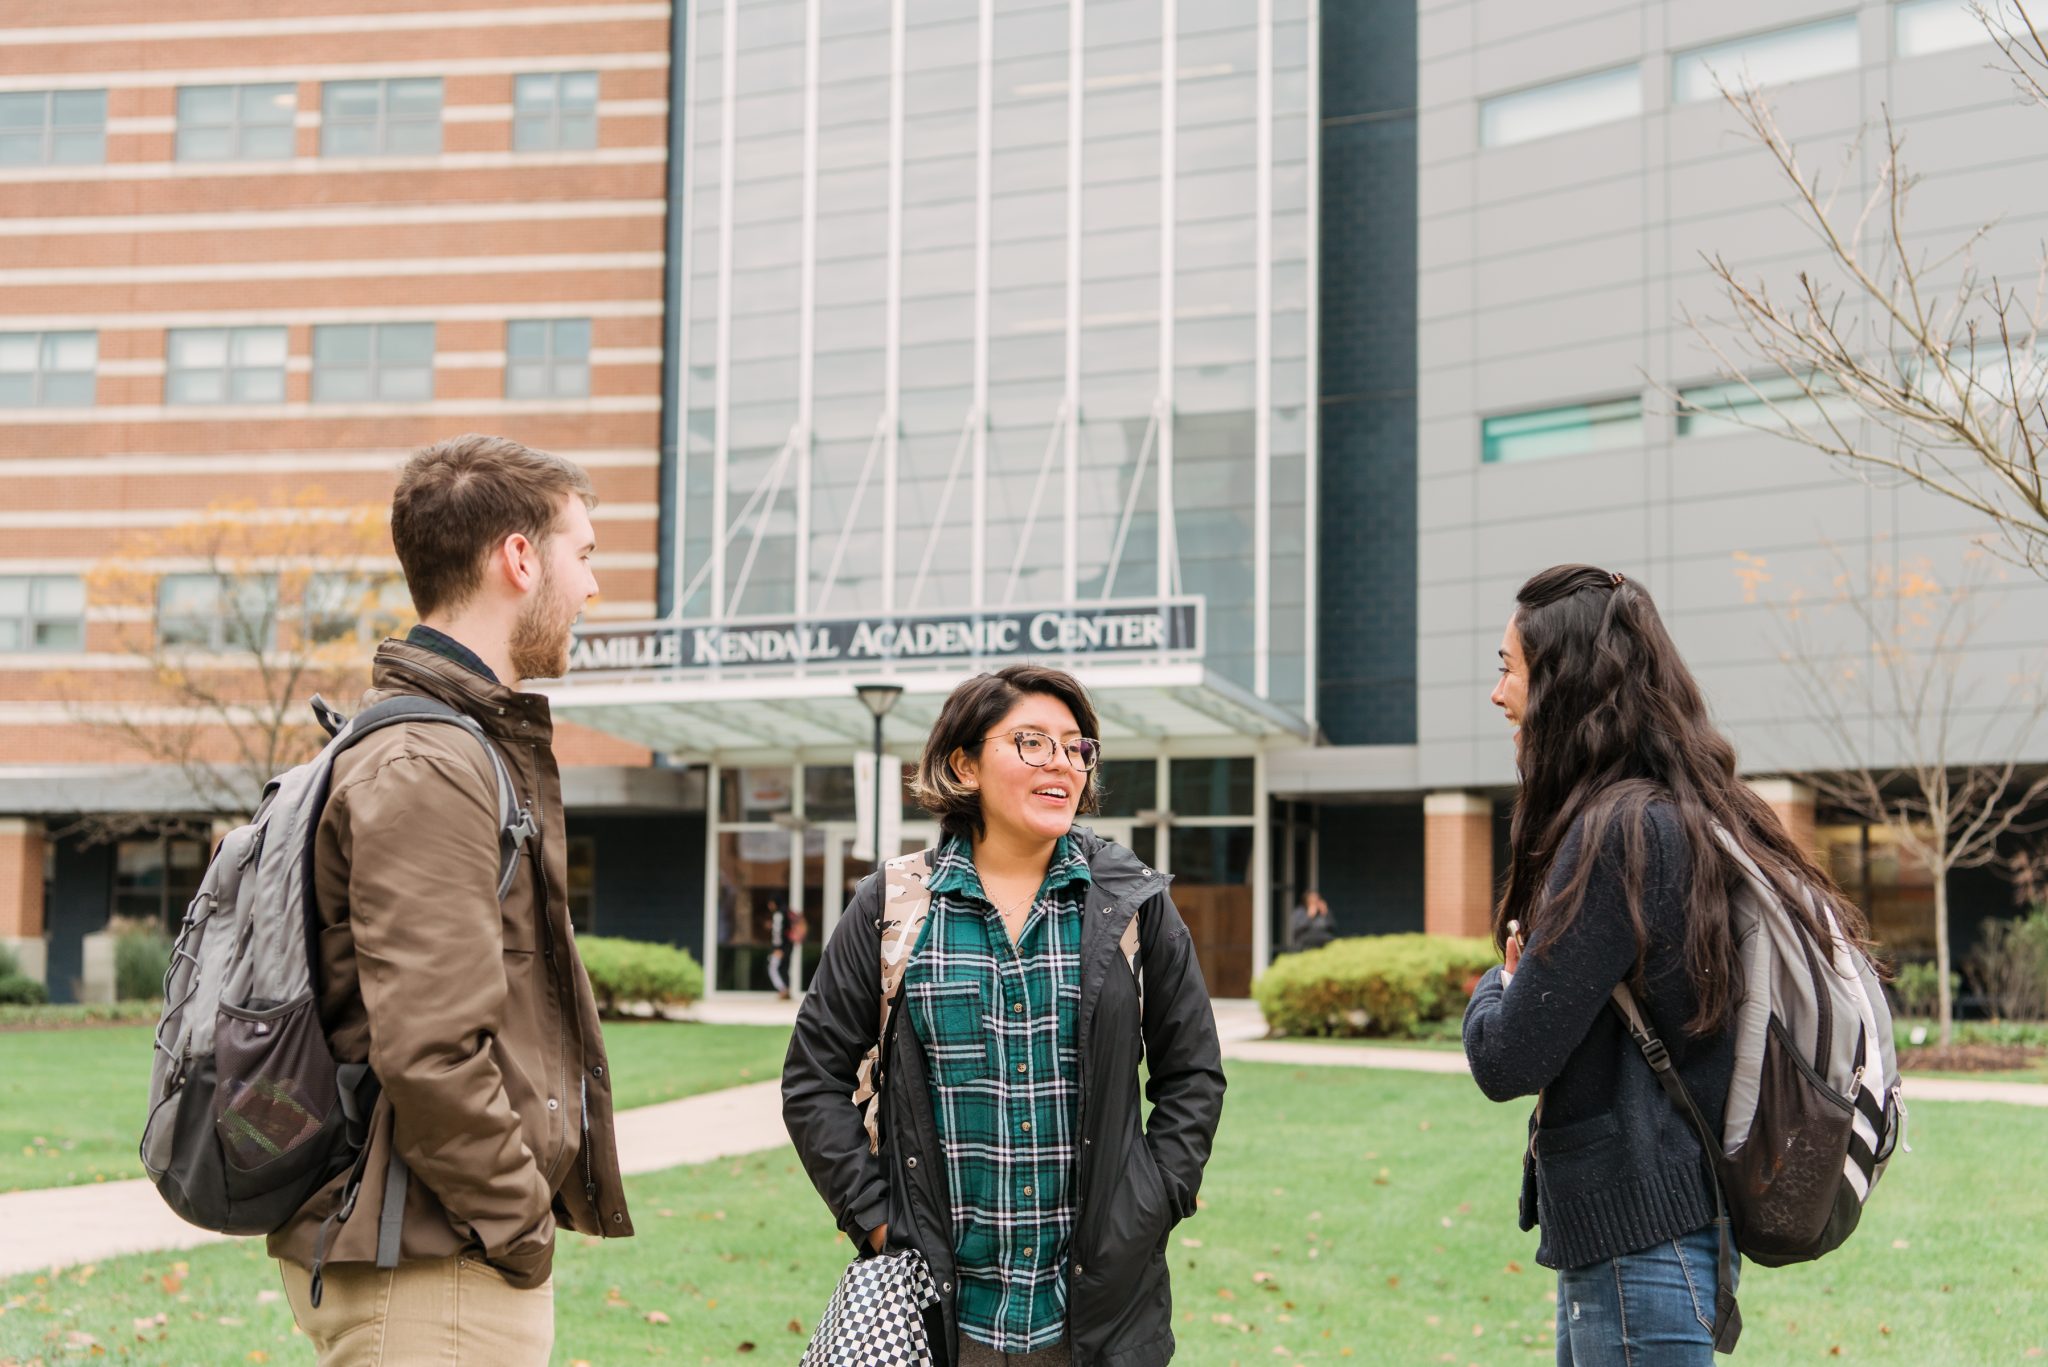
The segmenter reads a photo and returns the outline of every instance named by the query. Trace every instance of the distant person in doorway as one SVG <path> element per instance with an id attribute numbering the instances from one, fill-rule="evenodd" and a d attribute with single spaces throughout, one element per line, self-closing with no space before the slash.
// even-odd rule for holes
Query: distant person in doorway
<path id="1" fill-rule="evenodd" d="M 1309 890 L 1291 914 L 1290 921 L 1291 949 L 1298 952 L 1321 948 L 1337 938 L 1328 903 L 1317 891 Z"/>
<path id="2" fill-rule="evenodd" d="M 1505 890 L 1495 911 L 1494 938 L 1506 962 L 1483 975 L 1464 1017 L 1464 1045 L 1475 1081 L 1492 1100 L 1539 1097 L 1523 1164 L 1521 1228 L 1541 1228 L 1536 1261 L 1558 1272 L 1556 1360 L 1560 1367 L 1706 1367 L 1713 1361 L 1719 1240 L 1707 1158 L 1687 1119 L 1665 1093 L 1610 1002 L 1614 987 L 1628 982 L 1713 1134 L 1721 1131 L 1735 1059 L 1731 1019 L 1740 965 L 1730 920 L 1730 891 L 1741 872 L 1715 834 L 1723 830 L 1798 906 L 1797 886 L 1824 890 L 1844 931 L 1860 939 L 1867 923 L 1737 773 L 1734 748 L 1711 721 L 1703 695 L 1643 588 L 1620 574 L 1572 564 L 1538 573 L 1521 588 L 1499 649 L 1499 679 L 1490 699 L 1511 726 L 1521 785 L 1514 810 Z"/>
<path id="3" fill-rule="evenodd" d="M 768 971 L 772 986 L 779 1000 L 790 1000 L 794 985 L 800 980 L 802 947 L 808 933 L 808 921 L 801 909 L 784 909 L 778 900 L 770 899 L 769 906 L 771 911 L 770 942 L 772 946 L 768 962 Z"/>
<path id="4" fill-rule="evenodd" d="M 838 922 L 799 1013 L 783 1076 L 784 1120 L 815 1186 L 861 1254 L 917 1250 L 942 1299 L 926 1318 L 944 1367 L 1018 1363 L 1039 1367 L 1163 1367 L 1176 1347 L 1166 1248 L 1171 1228 L 1192 1213 L 1220 1114 L 1225 1084 L 1212 1011 L 1190 936 L 1160 875 L 1127 850 L 1073 823 L 1099 804 L 1097 718 L 1083 687 L 1064 671 L 1018 664 L 956 687 L 931 731 L 914 793 L 943 829 L 938 847 L 864 880 Z M 872 1142 L 854 1095 L 881 1016 L 884 889 L 922 901 L 907 873 L 928 865 L 928 912 L 904 954 Z M 1140 1101 L 1140 1057 L 1148 1067 L 1149 1120 Z"/>

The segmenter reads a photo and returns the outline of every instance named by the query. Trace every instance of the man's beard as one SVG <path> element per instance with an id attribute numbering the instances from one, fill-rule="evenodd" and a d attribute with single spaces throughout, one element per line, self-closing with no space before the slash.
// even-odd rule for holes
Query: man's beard
<path id="1" fill-rule="evenodd" d="M 565 676 L 569 668 L 573 629 L 580 613 L 571 612 L 564 618 L 557 615 L 555 585 L 551 570 L 544 565 L 536 592 L 516 619 L 509 644 L 510 664 L 521 679 L 551 679 Z"/>

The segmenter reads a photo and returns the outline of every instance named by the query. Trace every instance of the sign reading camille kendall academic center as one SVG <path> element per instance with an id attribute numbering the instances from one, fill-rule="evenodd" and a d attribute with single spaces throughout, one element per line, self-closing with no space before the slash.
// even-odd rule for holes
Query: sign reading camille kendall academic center
<path id="1" fill-rule="evenodd" d="M 796 618 L 587 628 L 579 632 L 571 665 L 577 674 L 687 671 L 735 667 L 932 662 L 1032 657 L 1120 657 L 1201 654 L 1203 610 L 1198 598 L 1049 608 L 999 609 L 911 616 L 879 615 L 824 619 Z"/>

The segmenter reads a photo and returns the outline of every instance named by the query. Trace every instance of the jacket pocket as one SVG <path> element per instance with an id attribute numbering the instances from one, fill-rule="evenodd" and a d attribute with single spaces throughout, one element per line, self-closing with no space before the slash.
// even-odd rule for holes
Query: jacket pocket
<path id="1" fill-rule="evenodd" d="M 980 983 L 968 981 L 941 981 L 910 985 L 906 991 L 912 1019 L 930 1062 L 934 1082 L 941 1086 L 956 1086 L 993 1077 L 992 1035 L 984 1019 Z"/>
<path id="2" fill-rule="evenodd" d="M 1537 1127 L 1534 1144 L 1536 1165 L 1545 1188 L 1606 1186 L 1622 1174 L 1619 1160 L 1620 1136 L 1618 1119 L 1610 1112 L 1559 1127 Z"/>

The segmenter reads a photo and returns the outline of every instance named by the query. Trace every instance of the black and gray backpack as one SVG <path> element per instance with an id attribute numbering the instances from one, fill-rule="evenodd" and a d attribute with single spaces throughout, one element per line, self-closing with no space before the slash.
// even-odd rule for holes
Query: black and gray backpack
<path id="1" fill-rule="evenodd" d="M 392 724 L 431 722 L 458 726 L 474 735 L 493 764 L 501 837 L 500 899 L 512 884 L 522 852 L 538 827 L 518 798 L 503 759 L 474 719 L 435 699 L 407 694 L 378 702 L 349 721 L 316 697 L 311 705 L 331 738 L 317 756 L 269 781 L 252 820 L 224 837 L 185 916 L 164 981 L 164 1010 L 156 1033 L 148 1118 L 139 1149 L 144 1168 L 172 1209 L 195 1226 L 232 1235 L 266 1235 L 288 1222 L 312 1195 L 344 1171 L 350 1174 L 340 1209 L 322 1229 L 314 1271 L 314 1304 L 319 1304 L 319 1265 L 334 1223 L 349 1218 L 360 1183 L 377 1083 L 367 1065 L 336 1063 L 320 1018 L 314 974 L 319 926 L 313 882 L 314 839 L 337 756 L 368 735 Z M 378 1264 L 395 1267 L 407 1171 L 394 1151 L 379 1230 Z"/>
<path id="2" fill-rule="evenodd" d="M 1801 888 L 1830 939 L 1821 946 L 1786 907 L 1776 888 L 1727 830 L 1715 832 L 1742 872 L 1729 904 L 1744 976 L 1730 1025 L 1735 1041 L 1735 1063 L 1721 1134 L 1712 1133 L 1626 983 L 1614 990 L 1615 1005 L 1663 1089 L 1688 1120 L 1708 1155 L 1720 1237 L 1715 1348 L 1731 1353 L 1742 1326 L 1734 1294 L 1735 1252 L 1767 1267 L 1817 1259 L 1839 1246 L 1856 1228 L 1863 1208 L 1900 1140 L 1905 1113 L 1889 1010 L 1874 967 L 1858 945 L 1845 935 L 1823 899 Z"/>

